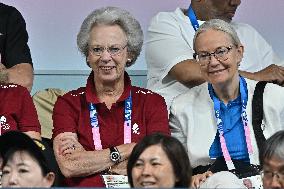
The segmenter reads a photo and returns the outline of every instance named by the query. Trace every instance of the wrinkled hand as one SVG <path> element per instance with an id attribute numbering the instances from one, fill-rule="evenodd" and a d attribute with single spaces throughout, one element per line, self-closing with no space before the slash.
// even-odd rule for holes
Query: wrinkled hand
<path id="1" fill-rule="evenodd" d="M 214 174 L 210 171 L 208 171 L 202 174 L 198 174 L 193 176 L 192 177 L 191 187 L 195 188 L 199 188 L 202 183 L 205 182 L 206 179 L 212 175 Z"/>
<path id="2" fill-rule="evenodd" d="M 113 173 L 121 175 L 127 175 L 127 164 L 128 160 L 125 160 L 121 162 L 112 166 L 110 172 Z"/>
<path id="3" fill-rule="evenodd" d="M 124 152 L 125 155 L 123 156 L 122 154 L 122 157 L 121 162 L 112 166 L 110 172 L 117 174 L 123 175 L 127 175 L 127 166 L 128 158 L 136 144 L 137 143 L 129 143 L 127 144 L 123 144 L 119 146 L 117 146 L 117 147 L 120 152 Z"/>
<path id="4" fill-rule="evenodd" d="M 63 155 L 64 157 L 64 155 L 73 153 L 75 151 L 85 151 L 84 147 L 80 144 L 77 138 L 76 138 L 72 135 L 68 136 L 70 135 L 66 135 L 64 136 L 60 138 L 59 137 L 60 142 L 59 147 L 59 154 Z"/>
<path id="5" fill-rule="evenodd" d="M 281 86 L 284 86 L 284 67 L 273 64 L 255 73 L 256 77 L 256 80 L 263 81 L 265 81 L 272 82 Z"/>

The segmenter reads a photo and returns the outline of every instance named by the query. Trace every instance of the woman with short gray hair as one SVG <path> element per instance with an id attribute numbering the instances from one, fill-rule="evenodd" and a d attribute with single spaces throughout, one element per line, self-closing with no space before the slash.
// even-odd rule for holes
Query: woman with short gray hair
<path id="1" fill-rule="evenodd" d="M 86 58 L 87 63 L 92 71 L 87 81 L 87 85 L 76 90 L 71 91 L 63 96 L 58 98 L 53 111 L 53 121 L 54 125 L 53 136 L 54 151 L 60 168 L 63 174 L 66 178 L 65 182 L 66 186 L 87 187 L 105 187 L 108 183 L 102 180 L 103 175 L 112 173 L 120 175 L 118 182 L 124 182 L 126 171 L 127 160 L 135 144 L 145 136 L 155 132 L 160 132 L 169 135 L 168 118 L 167 109 L 164 99 L 159 95 L 143 88 L 132 86 L 129 76 L 125 70 L 125 68 L 133 64 L 140 53 L 143 41 L 143 34 L 140 25 L 136 19 L 128 12 L 119 8 L 111 7 L 96 9 L 84 21 L 79 32 L 77 39 L 78 48 Z"/>
<path id="2" fill-rule="evenodd" d="M 250 80 L 239 75 L 238 67 L 242 62 L 243 55 L 245 47 L 241 44 L 239 39 L 236 33 L 230 24 L 222 20 L 216 19 L 212 19 L 202 24 L 195 34 L 193 47 L 195 52 L 194 57 L 200 66 L 200 71 L 203 77 L 207 82 L 199 86 L 192 88 L 187 92 L 175 98 L 171 106 L 170 125 L 173 136 L 178 138 L 184 145 L 187 148 L 193 171 L 192 187 L 205 187 L 214 188 L 214 186 L 225 188 L 235 187 L 236 188 L 244 187 L 238 178 L 228 171 L 234 172 L 240 178 L 245 178 L 259 174 L 259 169 L 258 148 L 252 122 L 252 101 L 257 84 L 257 81 Z M 263 135 L 267 137 L 284 128 L 284 88 L 274 84 L 268 83 L 263 93 L 263 128 Z M 248 182 L 243 182 L 248 186 Z"/>
<path id="3" fill-rule="evenodd" d="M 261 165 L 263 169 L 261 173 L 264 188 L 284 188 L 284 130 L 277 132 L 269 138 L 266 142 L 262 151 L 259 156 L 260 161 L 260 165 Z"/>
<path id="4" fill-rule="evenodd" d="M 126 35 L 128 51 L 132 57 L 131 61 L 127 63 L 127 67 L 131 66 L 135 62 L 141 51 L 142 46 L 143 42 L 143 32 L 139 23 L 130 13 L 125 10 L 115 7 L 105 7 L 107 8 L 98 9 L 94 11 L 86 18 L 82 24 L 79 32 L 77 36 L 77 44 L 80 51 L 83 55 L 88 56 L 88 52 L 90 36 L 90 32 L 92 28 L 96 25 L 119 25 Z"/>

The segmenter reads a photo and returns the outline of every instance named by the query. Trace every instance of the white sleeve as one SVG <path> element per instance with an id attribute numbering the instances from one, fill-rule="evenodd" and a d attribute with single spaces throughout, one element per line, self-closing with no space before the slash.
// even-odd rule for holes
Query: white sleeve
<path id="1" fill-rule="evenodd" d="M 267 67 L 272 64 L 280 65 L 284 66 L 284 61 L 281 60 L 277 55 L 270 44 L 264 39 L 258 31 L 251 26 L 247 24 L 239 23 L 233 23 L 233 25 L 237 32 L 242 44 L 243 44 L 244 48 L 244 55 L 243 60 L 240 67 L 240 70 L 248 71 L 253 72 L 259 71 Z"/>
<path id="2" fill-rule="evenodd" d="M 192 39 L 188 39 L 188 36 L 193 39 L 194 33 L 190 34 L 184 31 L 190 29 L 184 27 L 191 27 L 190 23 L 185 23 L 174 15 L 176 13 L 170 13 L 162 12 L 155 16 L 152 20 L 149 27 L 147 35 L 146 45 L 146 49 L 145 53 L 148 69 L 149 70 L 153 69 L 155 73 L 161 74 L 159 78 L 163 78 L 166 76 L 173 66 L 182 61 L 193 58 L 193 51 L 191 47 L 192 44 L 187 41 L 192 41 Z"/>
<path id="3" fill-rule="evenodd" d="M 280 57 L 276 54 L 272 47 L 263 37 L 258 31 L 251 26 L 251 29 L 254 31 L 255 35 L 255 40 L 259 49 L 260 57 L 262 61 L 264 66 L 263 68 L 264 68 L 272 64 L 281 65 L 283 66 L 284 65 L 284 61 L 281 61 Z"/>
<path id="4" fill-rule="evenodd" d="M 284 129 L 284 105 L 283 101 L 284 97 L 284 87 L 279 86 L 279 85 L 268 83 L 265 88 L 264 91 L 263 98 L 263 102 L 264 118 L 269 126 L 271 128 L 266 128 L 271 131 L 269 133 L 273 134 L 273 133 Z"/>
<path id="5" fill-rule="evenodd" d="M 171 137 L 172 136 L 178 139 L 183 145 L 188 152 L 187 143 L 187 136 L 188 135 L 184 134 L 188 132 L 183 130 L 182 125 L 176 113 L 175 108 L 175 101 L 173 101 L 173 105 L 171 107 L 169 119 L 169 125 L 171 133 Z"/>

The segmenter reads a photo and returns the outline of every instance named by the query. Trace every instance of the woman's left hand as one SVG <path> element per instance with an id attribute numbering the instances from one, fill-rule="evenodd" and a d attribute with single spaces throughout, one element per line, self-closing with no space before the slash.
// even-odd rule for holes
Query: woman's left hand
<path id="1" fill-rule="evenodd" d="M 199 188 L 202 183 L 205 182 L 206 179 L 212 175 L 214 174 L 210 171 L 208 171 L 202 174 L 193 175 L 192 178 L 191 187 L 195 188 Z"/>
<path id="2" fill-rule="evenodd" d="M 128 160 L 125 160 L 121 162 L 112 166 L 110 170 L 111 173 L 113 173 L 121 175 L 127 175 L 127 164 Z"/>

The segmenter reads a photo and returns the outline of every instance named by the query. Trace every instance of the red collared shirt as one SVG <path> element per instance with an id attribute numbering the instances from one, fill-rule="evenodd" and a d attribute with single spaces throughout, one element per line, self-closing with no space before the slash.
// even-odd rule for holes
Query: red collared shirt
<path id="1" fill-rule="evenodd" d="M 16 130 L 23 132 L 31 131 L 35 131 L 40 133 L 40 122 L 39 124 L 37 113 L 30 94 L 27 89 L 19 85 L 13 84 L 0 84 L 0 95 L 1 103 L 0 108 L 1 134 L 9 131 Z"/>
<path id="2" fill-rule="evenodd" d="M 91 102 L 95 104 L 98 114 L 98 120 L 100 128 L 100 135 L 103 149 L 124 144 L 124 102 L 129 95 L 130 91 L 132 96 L 132 128 L 135 123 L 136 131 L 132 129 L 131 140 L 133 142 L 138 142 L 145 136 L 155 132 L 161 132 L 169 135 L 168 117 L 167 108 L 163 97 L 149 90 L 133 86 L 127 73 L 125 71 L 125 87 L 123 93 L 116 103 L 113 104 L 110 111 L 104 103 L 100 103 L 95 92 L 95 85 L 93 81 L 93 72 L 88 78 L 86 87 L 71 91 L 61 97 L 59 97 L 55 105 L 53 113 L 54 127 L 53 134 L 53 138 L 59 134 L 65 132 L 73 132 L 77 134 L 79 141 L 87 151 L 91 151 L 95 150 L 90 122 L 90 115 L 88 105 Z M 86 177 L 65 179 L 68 186 L 81 186 L 104 187 L 104 185 L 100 173 Z"/>

